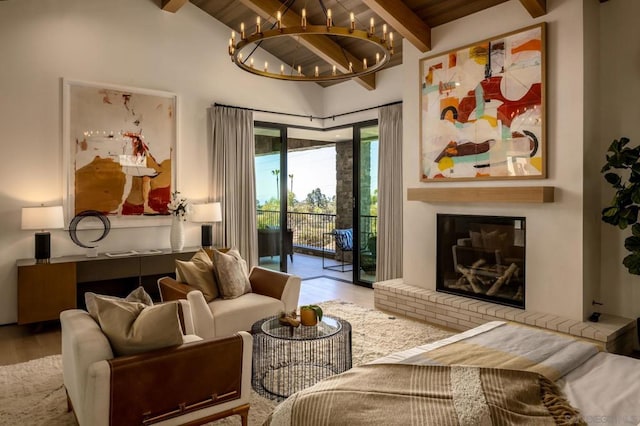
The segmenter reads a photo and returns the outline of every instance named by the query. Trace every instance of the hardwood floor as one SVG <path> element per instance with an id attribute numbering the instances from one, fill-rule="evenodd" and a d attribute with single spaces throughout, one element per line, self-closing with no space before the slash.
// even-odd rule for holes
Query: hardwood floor
<path id="1" fill-rule="evenodd" d="M 5 365 L 23 362 L 47 356 L 61 353 L 61 335 L 59 322 L 55 321 L 51 321 L 38 326 L 16 325 L 8 325 L 0 326 L 0 365 Z"/>
<path id="2" fill-rule="evenodd" d="M 327 277 L 318 278 L 302 281 L 300 297 L 299 298 L 299 304 L 303 305 L 339 299 L 357 304 L 364 307 L 373 308 L 374 304 L 373 290 L 369 288 L 364 287 L 331 279 Z"/>
<path id="3" fill-rule="evenodd" d="M 61 353 L 61 335 L 59 322 L 52 321 L 38 326 L 28 326 L 10 325 L 0 326 L 0 365 L 6 365 L 29 361 L 30 360 Z M 366 307 L 373 308 L 373 290 L 363 287 L 325 277 L 310 279 L 302 282 L 299 304 L 303 305 L 338 299 L 351 302 Z"/>

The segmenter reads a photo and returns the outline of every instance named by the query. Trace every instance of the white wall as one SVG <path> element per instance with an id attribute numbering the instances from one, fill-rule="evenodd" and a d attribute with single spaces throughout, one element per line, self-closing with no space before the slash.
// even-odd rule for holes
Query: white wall
<path id="1" fill-rule="evenodd" d="M 598 142 L 600 138 L 599 101 L 600 92 L 593 89 L 599 87 L 600 81 L 599 67 L 591 66 L 585 66 L 582 70 L 584 77 L 583 84 L 584 102 L 583 107 L 584 111 L 583 174 L 583 275 L 584 279 L 583 288 L 583 312 L 587 315 L 595 311 L 601 312 L 600 305 L 593 305 L 593 300 L 601 303 L 600 296 L 601 245 L 600 224 L 600 183 L 602 178 L 599 173 L 601 166 L 603 155 Z M 600 3 L 595 1 L 588 1 L 584 3 L 583 33 L 584 41 L 584 64 L 591 64 L 597 63 L 600 49 L 599 42 L 599 20 Z"/>
<path id="2" fill-rule="evenodd" d="M 403 74 L 403 66 L 397 66 L 376 73 L 376 89 L 372 91 L 366 89 L 354 81 L 348 81 L 324 89 L 323 95 L 325 116 L 336 115 L 348 112 L 356 111 L 402 100 Z M 359 122 L 378 118 L 378 110 L 375 109 L 354 114 L 325 120 L 324 127 L 331 127 L 355 122 Z"/>
<path id="3" fill-rule="evenodd" d="M 24 206 L 62 204 L 62 153 L 61 78 L 100 82 L 174 92 L 179 96 L 178 189 L 193 201 L 204 201 L 209 193 L 209 139 L 208 109 L 213 102 L 257 108 L 316 115 L 323 115 L 322 88 L 315 84 L 299 84 L 261 78 L 239 70 L 224 53 L 230 30 L 189 2 L 175 14 L 162 11 L 155 0 L 8 0 L 0 2 L 0 143 L 3 150 L 0 171 L 0 296 L 0 324 L 15 322 L 17 318 L 16 259 L 33 257 L 34 245 L 33 231 L 20 230 L 20 209 Z M 169 247 L 169 226 L 152 228 L 113 229 L 100 247 L 100 251 Z M 83 254 L 84 250 L 74 245 L 65 231 L 52 231 L 52 256 Z M 199 227 L 188 223 L 186 246 L 199 246 Z"/>
<path id="4" fill-rule="evenodd" d="M 547 2 L 548 14 L 538 19 L 532 19 L 518 0 L 512 0 L 505 3 L 445 25 L 434 28 L 432 32 L 433 50 L 427 55 L 423 55 L 406 42 L 403 53 L 404 83 L 403 109 L 404 117 L 404 188 L 423 187 L 546 185 L 556 187 L 555 203 L 537 205 L 519 204 L 432 204 L 421 202 L 404 202 L 404 278 L 407 283 L 435 290 L 435 213 L 456 213 L 522 216 L 527 218 L 527 242 L 526 299 L 527 309 L 560 315 L 582 320 L 585 314 L 583 310 L 583 139 L 583 44 L 582 1 L 551 0 Z M 547 22 L 547 64 L 546 87 L 548 180 L 522 182 L 420 183 L 419 178 L 419 89 L 419 59 L 441 53 L 469 43 L 519 29 L 542 21 Z"/>
<path id="5" fill-rule="evenodd" d="M 600 48 L 599 52 L 600 88 L 601 101 L 600 110 L 599 165 L 604 165 L 606 149 L 613 140 L 625 136 L 631 140 L 630 146 L 640 145 L 640 102 L 640 28 L 637 19 L 640 14 L 640 3 L 636 0 L 615 0 L 600 4 Z M 601 293 L 601 300 L 605 303 L 601 310 L 633 318 L 640 316 L 640 277 L 630 274 L 622 264 L 622 260 L 628 253 L 624 248 L 624 239 L 631 234 L 629 229 L 622 231 L 610 225 L 601 223 L 602 244 Z M 602 187 L 601 207 L 609 205 L 614 192 L 598 172 L 598 182 Z"/>

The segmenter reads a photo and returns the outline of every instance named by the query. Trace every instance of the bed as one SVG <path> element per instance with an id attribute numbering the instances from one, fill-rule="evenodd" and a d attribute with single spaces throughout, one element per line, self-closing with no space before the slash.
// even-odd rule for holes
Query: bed
<path id="1" fill-rule="evenodd" d="M 318 383 L 293 395 L 276 407 L 266 423 L 271 425 L 322 424 L 470 424 L 539 424 L 640 425 L 640 360 L 603 352 L 594 344 L 566 335 L 514 323 L 494 321 L 442 340 L 389 355 Z"/>

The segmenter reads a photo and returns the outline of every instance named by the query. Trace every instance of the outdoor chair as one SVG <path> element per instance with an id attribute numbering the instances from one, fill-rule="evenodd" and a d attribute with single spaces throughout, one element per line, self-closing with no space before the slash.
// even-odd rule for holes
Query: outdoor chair
<path id="1" fill-rule="evenodd" d="M 335 240 L 336 253 L 339 257 L 340 264 L 330 265 L 325 265 L 325 251 L 323 243 L 322 262 L 322 268 L 336 271 L 345 272 L 352 271 L 352 269 L 345 269 L 345 266 L 352 265 L 352 262 L 347 261 L 345 257 L 345 253 L 353 251 L 353 230 L 349 228 L 347 229 L 335 229 L 331 232 L 325 234 L 333 237 Z"/>

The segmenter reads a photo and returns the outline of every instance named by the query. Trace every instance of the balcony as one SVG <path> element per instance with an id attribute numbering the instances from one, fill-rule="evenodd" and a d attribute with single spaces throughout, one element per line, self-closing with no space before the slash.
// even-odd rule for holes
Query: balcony
<path id="1" fill-rule="evenodd" d="M 336 215 L 327 213 L 308 213 L 287 211 L 287 228 L 292 231 L 293 262 L 288 255 L 288 271 L 300 276 L 304 279 L 323 276 L 328 276 L 351 282 L 353 277 L 352 272 L 341 272 L 340 268 L 335 269 L 323 269 L 322 264 L 322 258 L 324 254 L 326 266 L 339 265 L 340 261 L 336 260 L 336 252 L 335 239 L 329 234 L 335 229 Z M 360 258 L 362 269 L 359 275 L 361 280 L 373 282 L 375 277 L 375 241 L 377 234 L 377 216 L 367 216 L 361 215 L 360 238 L 361 243 Z M 258 229 L 279 228 L 280 218 L 280 212 L 271 210 L 257 210 Z M 263 256 L 260 260 L 260 265 L 274 269 L 279 269 L 279 257 Z M 345 258 L 350 261 L 353 253 L 345 251 Z"/>

